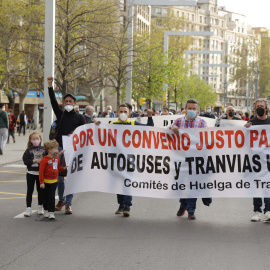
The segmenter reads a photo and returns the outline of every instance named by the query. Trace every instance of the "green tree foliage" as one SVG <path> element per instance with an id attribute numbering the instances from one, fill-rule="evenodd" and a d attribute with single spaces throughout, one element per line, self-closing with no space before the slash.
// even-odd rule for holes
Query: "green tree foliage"
<path id="1" fill-rule="evenodd" d="M 56 83 L 59 89 L 64 95 L 68 92 L 75 92 L 76 80 L 79 80 L 80 84 L 85 85 L 84 93 L 88 89 L 88 93 L 93 95 L 93 91 L 90 91 L 91 88 L 96 87 L 103 86 L 105 74 L 104 63 L 104 50 L 102 46 L 109 34 L 108 30 L 111 24 L 115 24 L 117 6 L 114 0 L 103 0 L 101 6 L 100 1 L 94 0 L 76 1 L 78 0 L 58 0 L 56 6 L 57 14 L 56 37 Z"/>
<path id="2" fill-rule="evenodd" d="M 20 111 L 22 108 L 24 98 L 30 88 L 35 89 L 40 75 L 41 66 L 39 61 L 41 57 L 40 43 L 42 43 L 43 31 L 44 6 L 42 1 L 37 1 L 23 0 L 21 1 L 11 0 L 9 1 L 1 1 L 0 14 L 1 19 L 0 24 L 1 39 L 0 44 L 1 51 L 0 56 L 0 89 L 4 88 L 6 94 L 9 100 L 11 109 L 14 106 L 15 92 L 19 95 L 20 101 Z"/>
<path id="3" fill-rule="evenodd" d="M 136 39 L 139 44 L 143 44 L 141 49 L 137 50 L 136 59 L 136 64 L 134 65 L 133 86 L 133 99 L 138 100 L 141 96 L 151 100 L 155 98 L 162 100 L 164 87 L 164 83 L 168 84 L 168 89 L 179 85 L 179 95 L 182 95 L 180 85 L 182 85 L 185 80 L 185 73 L 183 57 L 185 50 L 187 50 L 191 40 L 189 37 L 185 38 L 177 36 L 170 37 L 169 41 L 170 47 L 169 51 L 164 54 L 164 31 L 174 30 L 182 28 L 184 24 L 182 18 L 176 17 L 169 9 L 169 16 L 165 17 L 159 17 L 152 20 L 151 27 L 151 32 L 147 36 L 147 33 L 137 35 Z"/>
<path id="4" fill-rule="evenodd" d="M 261 44 L 259 67 L 260 72 L 259 75 L 259 97 L 266 97 L 270 96 L 270 38 L 267 34 L 267 36 L 262 37 Z"/>
<path id="5" fill-rule="evenodd" d="M 229 59 L 231 73 L 230 74 L 230 78 L 229 83 L 237 82 L 238 88 L 236 91 L 236 95 L 245 96 L 247 88 L 248 82 L 254 91 L 254 86 L 256 82 L 257 58 L 259 54 L 259 45 L 255 39 L 249 39 L 248 41 L 244 41 L 243 44 L 239 44 L 234 48 L 232 53 Z M 254 92 L 253 94 L 254 97 Z"/>

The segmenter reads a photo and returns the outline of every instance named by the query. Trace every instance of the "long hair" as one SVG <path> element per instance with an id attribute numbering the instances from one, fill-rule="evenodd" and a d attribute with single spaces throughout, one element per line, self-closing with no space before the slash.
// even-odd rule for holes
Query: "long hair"
<path id="1" fill-rule="evenodd" d="M 38 132 L 35 131 L 33 132 L 29 135 L 28 143 L 27 144 L 27 148 L 31 147 L 32 146 L 33 146 L 31 142 L 32 136 L 34 135 L 38 135 L 40 138 L 40 144 L 41 146 L 42 139 L 41 134 Z"/>

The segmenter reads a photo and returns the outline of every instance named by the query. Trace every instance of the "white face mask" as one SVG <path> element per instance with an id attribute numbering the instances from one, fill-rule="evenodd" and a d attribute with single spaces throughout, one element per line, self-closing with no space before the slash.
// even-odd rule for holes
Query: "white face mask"
<path id="1" fill-rule="evenodd" d="M 127 119 L 128 118 L 126 113 L 121 113 L 119 116 L 120 120 L 122 121 L 126 121 Z"/>
<path id="2" fill-rule="evenodd" d="M 67 105 L 63 108 L 65 108 L 65 110 L 69 112 L 73 110 L 74 108 L 75 107 L 71 105 Z"/>

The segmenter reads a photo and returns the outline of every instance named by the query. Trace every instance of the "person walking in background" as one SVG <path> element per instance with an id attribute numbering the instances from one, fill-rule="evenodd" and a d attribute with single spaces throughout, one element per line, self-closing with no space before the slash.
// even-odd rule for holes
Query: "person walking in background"
<path id="1" fill-rule="evenodd" d="M 14 131 L 15 131 L 16 122 L 16 118 L 14 114 L 13 115 L 13 110 L 11 109 L 8 110 L 9 127 L 8 134 L 8 138 L 7 143 L 9 143 L 9 139 L 11 135 L 13 139 L 14 144 L 16 142 L 15 139 Z"/>
<path id="2" fill-rule="evenodd" d="M 113 111 L 112 112 L 112 107 L 113 106 L 109 105 L 107 107 L 106 113 L 107 112 L 109 116 L 107 117 L 111 118 L 115 118 L 115 115 Z M 105 117 L 107 116 L 102 116 Z"/>
<path id="3" fill-rule="evenodd" d="M 94 109 L 92 106 L 88 106 L 85 108 L 85 112 L 84 117 L 86 123 L 94 123 L 95 119 L 93 118 L 95 118 L 95 114 Z"/>
<path id="4" fill-rule="evenodd" d="M 206 112 L 200 116 L 205 117 L 215 119 L 215 115 L 213 114 L 210 106 L 207 106 L 206 108 Z"/>
<path id="5" fill-rule="evenodd" d="M 1 103 L 0 104 L 0 155 L 3 155 L 3 149 L 7 141 L 8 135 L 9 122 L 8 115 L 5 110 L 5 104 Z"/>
<path id="6" fill-rule="evenodd" d="M 242 120 L 247 121 L 251 120 L 250 119 L 249 114 L 248 112 L 245 112 L 245 116 L 242 117 Z"/>
<path id="7" fill-rule="evenodd" d="M 34 189 L 35 183 L 38 195 L 38 214 L 41 215 L 43 214 L 43 210 L 42 206 L 43 202 L 42 197 L 42 192 L 40 188 L 39 177 L 39 169 L 40 163 L 42 159 L 45 154 L 45 150 L 43 146 L 41 146 L 42 139 L 40 134 L 37 132 L 33 132 L 29 135 L 29 139 L 27 144 L 27 148 L 22 157 L 24 163 L 27 167 L 27 172 L 26 176 L 27 184 L 27 189 L 26 202 L 27 208 L 24 214 L 25 217 L 30 217 L 32 213 L 31 204 L 32 206 L 32 197 Z"/>
<path id="8" fill-rule="evenodd" d="M 19 135 L 19 137 L 23 128 L 23 135 L 25 135 L 25 131 L 27 123 L 27 120 L 26 115 L 24 111 L 24 109 L 21 114 L 19 116 L 20 124 Z"/>

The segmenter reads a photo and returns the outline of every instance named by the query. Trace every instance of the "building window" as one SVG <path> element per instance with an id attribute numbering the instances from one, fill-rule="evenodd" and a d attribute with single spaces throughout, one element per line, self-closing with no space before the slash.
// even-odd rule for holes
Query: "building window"
<path id="1" fill-rule="evenodd" d="M 166 15 L 168 14 L 168 10 L 167 9 L 163 9 L 163 14 Z"/>
<path id="2" fill-rule="evenodd" d="M 120 25 L 125 26 L 125 17 L 124 16 L 120 16 Z"/>
<path id="3" fill-rule="evenodd" d="M 158 14 L 162 14 L 162 9 L 160 8 L 156 8 L 155 13 Z"/>
<path id="4" fill-rule="evenodd" d="M 195 16 L 196 15 L 192 14 L 192 21 L 195 21 Z"/>
<path id="5" fill-rule="evenodd" d="M 120 9 L 121 11 L 125 11 L 126 9 L 126 2 L 125 4 L 126 0 L 120 0 Z"/>
<path id="6" fill-rule="evenodd" d="M 200 16 L 200 23 L 202 23 L 202 16 Z"/>

